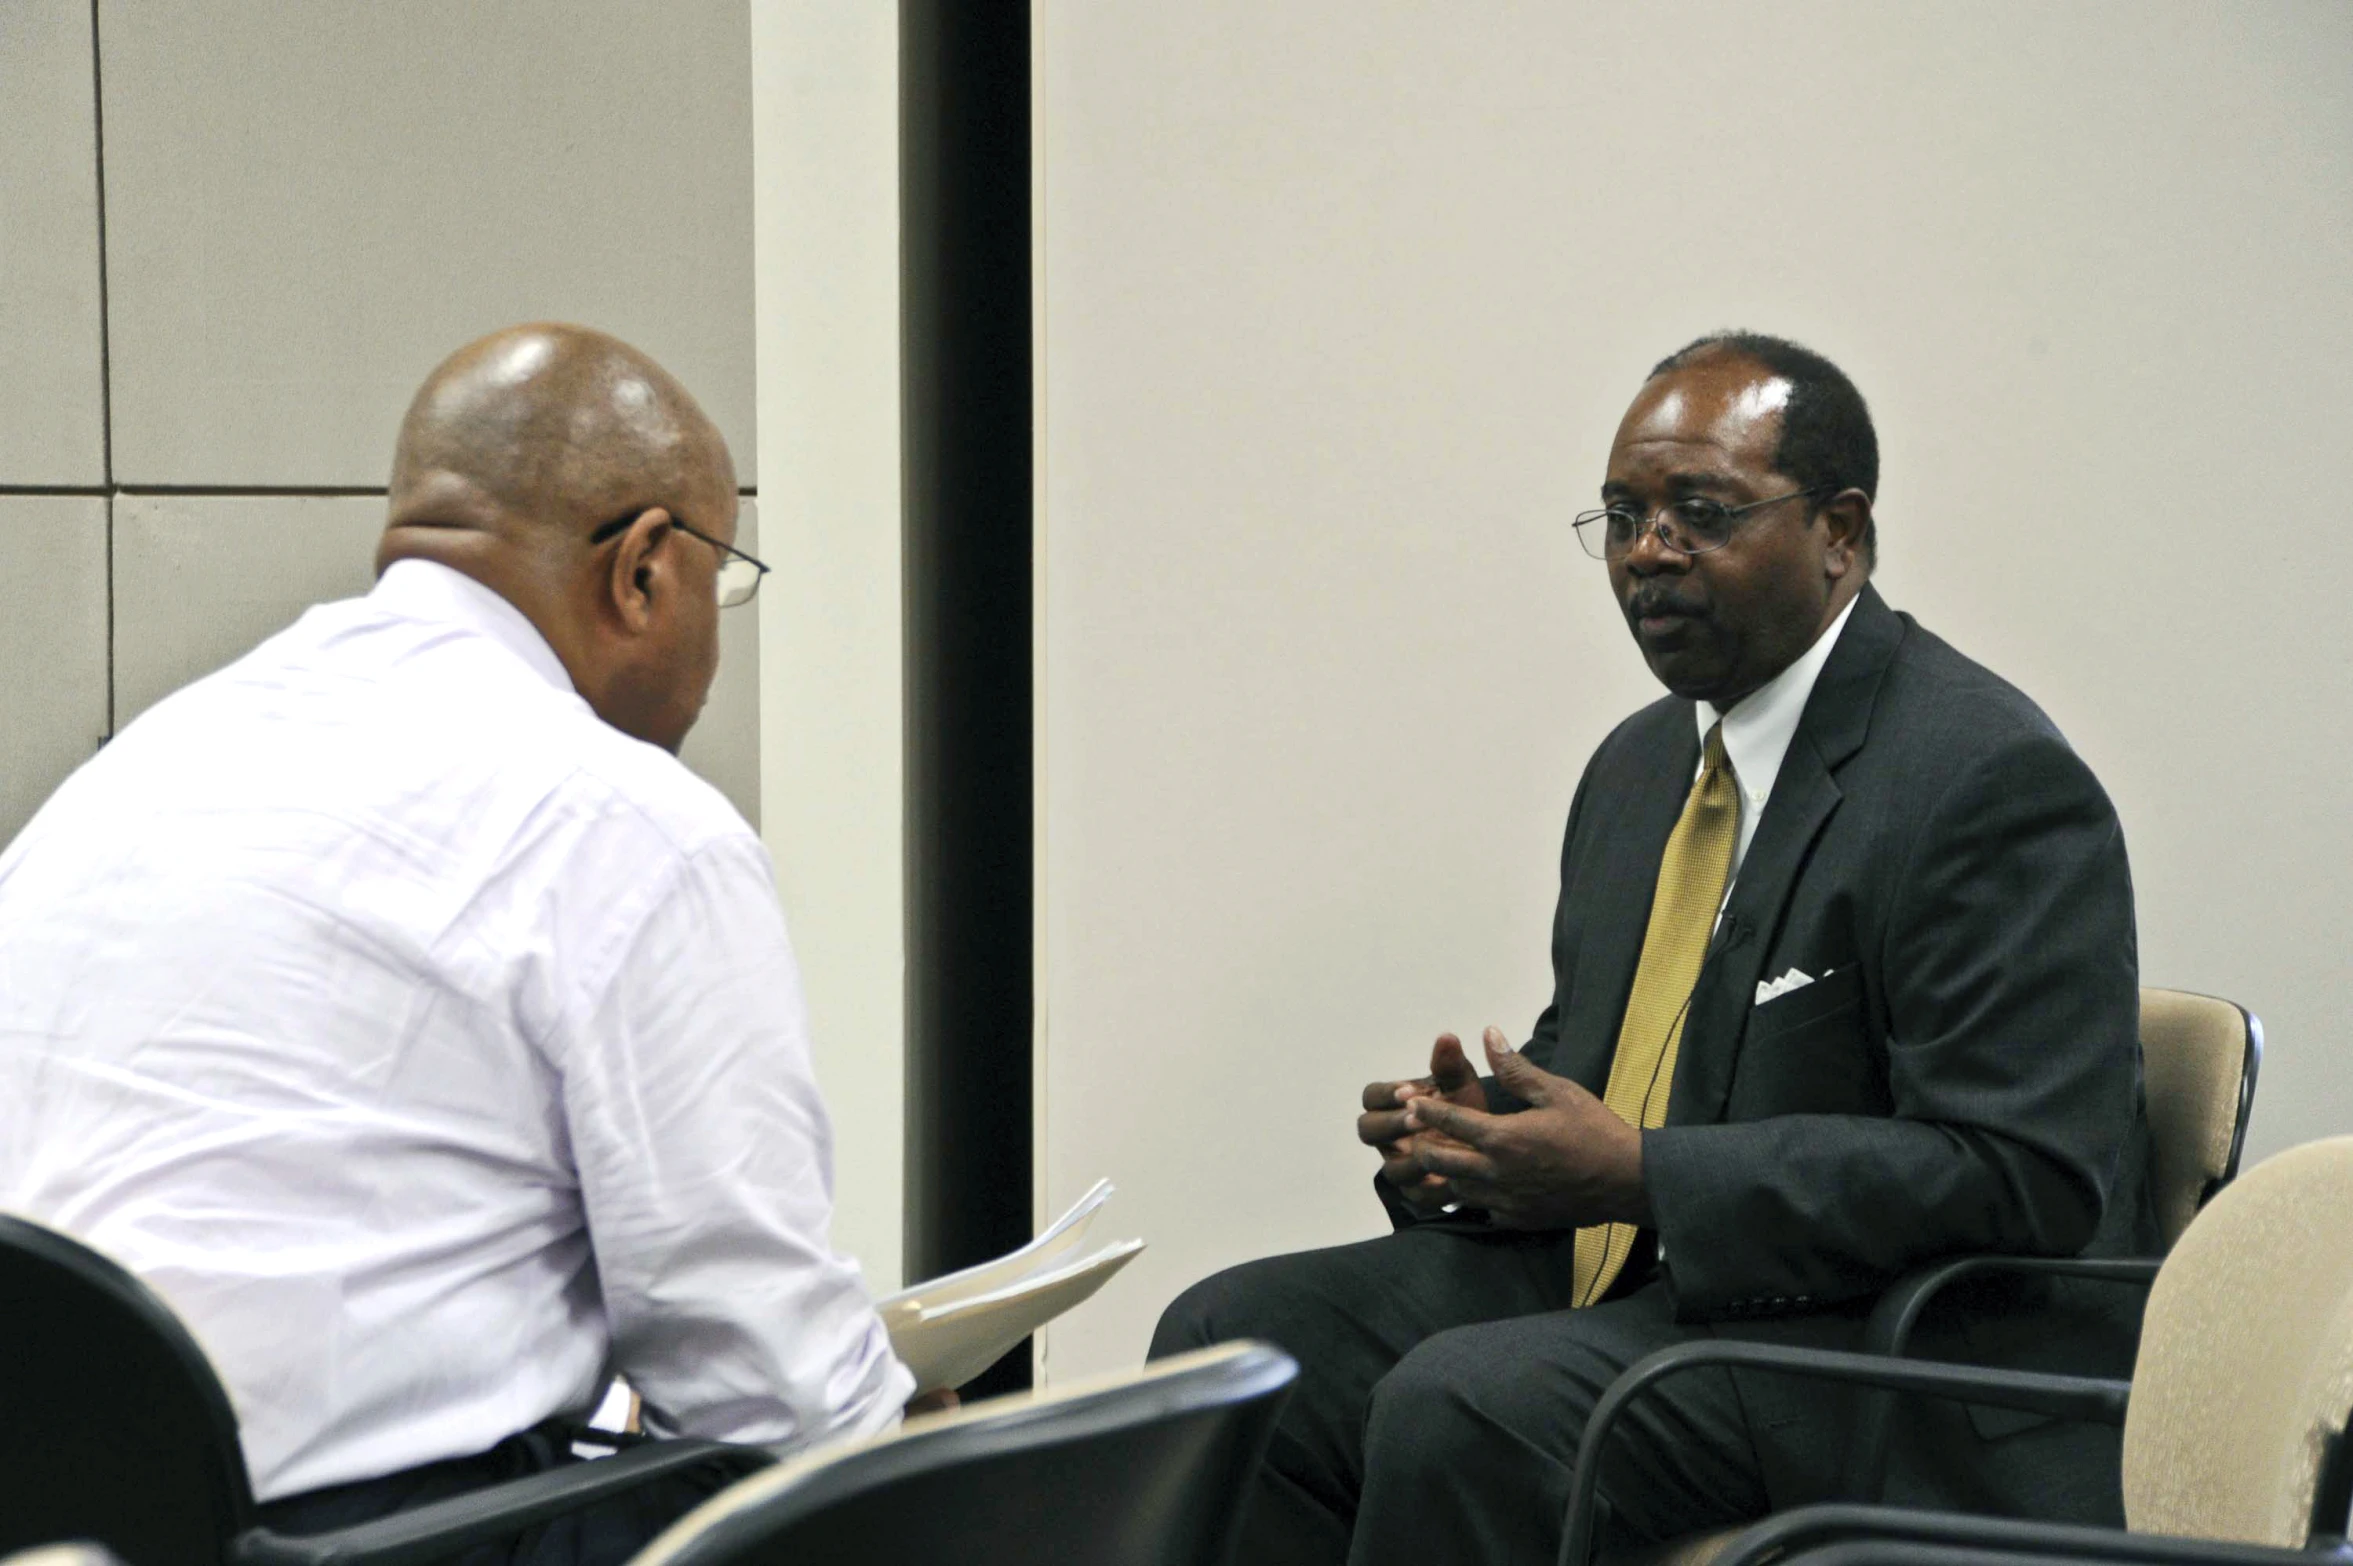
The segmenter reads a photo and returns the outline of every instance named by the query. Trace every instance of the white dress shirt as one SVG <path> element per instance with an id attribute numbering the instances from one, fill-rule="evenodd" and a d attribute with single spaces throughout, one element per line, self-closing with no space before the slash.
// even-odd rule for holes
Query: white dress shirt
<path id="1" fill-rule="evenodd" d="M 1708 731 L 1721 720 L 1725 750 L 1739 784 L 1739 827 L 1725 893 L 1727 900 L 1768 802 L 1780 768 L 1820 674 L 1853 611 L 1852 600 L 1805 652 L 1766 684 L 1739 700 L 1726 714 L 1704 701 L 1695 702 L 1695 717 L 1703 748 Z"/>
<path id="2" fill-rule="evenodd" d="M 396 563 L 369 597 L 321 606 L 240 661 L 152 708 L 59 789 L 0 861 L 0 1206 L 79 1237 L 152 1284 L 192 1328 L 227 1385 L 262 1500 L 482 1450 L 547 1416 L 589 1409 L 615 1368 L 640 1389 L 657 1430 L 731 1439 L 805 1442 L 886 1428 L 911 1390 L 854 1264 L 830 1249 L 831 1129 L 813 1078 L 798 976 L 763 846 L 739 814 L 673 757 L 598 721 L 530 622 L 497 594 L 444 567 Z"/>
<path id="3" fill-rule="evenodd" d="M 1704 770 L 1705 735 L 1721 721 L 1725 750 L 1739 787 L 1739 825 L 1730 869 L 1718 911 L 1719 923 L 1771 794 L 1781 765 L 1821 672 L 1855 607 L 1853 599 L 1805 652 L 1771 680 L 1735 703 L 1728 713 L 1720 713 L 1711 703 L 1695 701 L 1695 718 L 1704 754 L 1693 781 Z M 1656 1243 L 1659 1264 L 1666 1263 L 1666 1248 L 1662 1237 Z"/>

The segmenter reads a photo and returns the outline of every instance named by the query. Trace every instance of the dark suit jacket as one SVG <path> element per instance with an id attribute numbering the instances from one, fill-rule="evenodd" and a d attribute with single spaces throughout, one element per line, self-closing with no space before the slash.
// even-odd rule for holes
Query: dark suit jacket
<path id="1" fill-rule="evenodd" d="M 2034 703 L 1865 589 L 1821 674 L 1774 784 L 1691 1001 L 1665 1128 L 1645 1134 L 1644 1167 L 1679 1319 L 1716 1320 L 1850 1299 L 1935 1256 L 1975 1250 L 2073 1255 L 2102 1237 L 2154 1252 L 2157 1229 L 2143 1189 L 2136 942 L 2131 886 L 2119 821 L 2099 784 Z M 1555 995 L 1527 1048 L 1536 1063 L 1602 1091 L 1633 979 L 1660 861 L 1699 762 L 1693 704 L 1669 697 L 1623 722 L 1593 756 L 1570 812 L 1554 936 Z M 1757 984 L 1794 966 L 1818 981 L 1760 1005 Z"/>
<path id="2" fill-rule="evenodd" d="M 2154 1254 L 2159 1234 L 2146 1187 L 2133 897 L 2120 825 L 2102 788 L 2041 711 L 2019 692 L 1865 590 L 1821 674 L 1776 779 L 1691 1000 L 1666 1127 L 1644 1133 L 1644 1173 L 1664 1252 L 1659 1274 L 1682 1322 L 1740 1324 L 1741 1335 L 1830 1344 L 1845 1338 L 1872 1295 L 1915 1263 L 1963 1252 Z M 1633 980 L 1661 858 L 1700 761 L 1693 703 L 1669 697 L 1633 715 L 1602 742 L 1569 812 L 1553 941 L 1556 992 L 1525 1049 L 1537 1064 L 1602 1092 Z M 2128 1374 L 2138 1304 L 2092 1286 L 1997 1291 L 1932 1324 L 1921 1348 L 1945 1356 Z M 1758 1005 L 1757 985 L 1795 966 L 1817 982 Z M 2033 1421 L 1996 1414 L 1975 1419 L 1980 1435 L 2001 1434 Z M 1768 1405 L 1808 1396 L 1784 1381 L 1753 1396 Z"/>

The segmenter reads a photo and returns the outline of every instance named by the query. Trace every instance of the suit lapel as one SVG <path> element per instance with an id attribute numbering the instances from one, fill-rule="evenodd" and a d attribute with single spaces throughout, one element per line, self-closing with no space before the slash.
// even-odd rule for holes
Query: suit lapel
<path id="1" fill-rule="evenodd" d="M 1670 1124 L 1710 1124 L 1722 1116 L 1756 987 L 1806 857 L 1842 798 L 1827 768 L 1801 731 L 1784 758 L 1765 814 L 1743 862 L 1711 952 L 1693 992 L 1669 1107 Z"/>
<path id="2" fill-rule="evenodd" d="M 1622 800 L 1614 818 L 1600 825 L 1600 869 L 1580 910 L 1583 926 L 1572 990 L 1576 1016 L 1565 1020 L 1559 1070 L 1599 1095 L 1604 1089 L 1637 967 L 1665 846 L 1682 811 L 1699 764 L 1699 743 L 1690 705 L 1679 702 L 1670 710 L 1679 721 L 1662 743 L 1650 744 L 1614 796 Z"/>
<path id="3" fill-rule="evenodd" d="M 1743 862 L 1706 964 L 1693 991 L 1667 1119 L 1670 1124 L 1709 1124 L 1722 1117 L 1758 984 L 1811 849 L 1843 799 L 1833 773 L 1863 744 L 1879 685 L 1905 627 L 1901 621 L 1868 584 L 1819 677 L 1772 787 L 1769 802 Z"/>

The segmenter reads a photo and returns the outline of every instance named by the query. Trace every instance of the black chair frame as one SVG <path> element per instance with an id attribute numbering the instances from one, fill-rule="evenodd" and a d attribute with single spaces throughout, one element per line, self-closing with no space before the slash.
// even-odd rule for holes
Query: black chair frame
<path id="1" fill-rule="evenodd" d="M 476 1545 L 513 1537 L 539 1524 L 702 1463 L 723 1460 L 748 1472 L 775 1460 L 765 1449 L 698 1441 L 657 1441 L 629 1446 L 612 1456 L 520 1479 L 360 1525 L 320 1534 L 284 1535 L 259 1526 L 235 1415 L 211 1363 L 182 1322 L 146 1285 L 99 1252 L 39 1225 L 0 1214 L 0 1301 L 8 1287 L 38 1272 L 94 1319 L 108 1319 L 130 1339 L 121 1346 L 140 1355 L 143 1396 L 175 1417 L 173 1458 L 194 1471 L 197 1510 L 210 1519 L 212 1538 L 188 1538 L 173 1556 L 239 1566 L 422 1566 Z M 48 1410 L 10 1410 L 10 1421 L 20 1427 L 56 1419 Z M 0 1470 L 0 1498 L 19 1476 Z M 9 1547 L 49 1541 L 8 1540 Z"/>
<path id="2" fill-rule="evenodd" d="M 1711 1566 L 1761 1566 L 1808 1550 L 1855 1544 L 1858 1559 L 1940 1566 L 1945 1557 L 1891 1553 L 1895 1546 L 1951 1552 L 1950 1560 L 2094 1560 L 2170 1562 L 2209 1561 L 2235 1566 L 2314 1560 L 2316 1551 L 2341 1551 L 2353 1496 L 2353 1442 L 2342 1425 L 2329 1437 L 2305 1550 L 2291 1550 L 1850 1502 L 1797 1508 L 1753 1524 L 1716 1557 Z M 1619 1376 L 1599 1401 L 1582 1437 L 1574 1471 L 1559 1566 L 1592 1566 L 1600 1456 L 1625 1410 L 1666 1378 L 1706 1366 L 1767 1372 L 2120 1426 L 2129 1403 L 2131 1382 L 1729 1341 L 1678 1344 L 1646 1356 Z"/>
<path id="3" fill-rule="evenodd" d="M 2150 1547 L 2125 1549 L 2121 1553 L 2063 1554 L 2061 1540 L 2045 1535 L 2010 1546 L 1995 1538 L 1956 1543 L 1867 1534 L 1836 1539 L 1775 1558 L 1775 1566 L 2079 1566 L 2086 1561 L 2145 1562 L 2152 1566 L 2184 1566 L 2188 1563 L 2210 1563 L 2214 1566 L 2257 1566 L 2264 1562 L 2331 1560 L 2340 1557 L 2195 1540 L 2151 1539 L 2127 1534 L 2120 1537 Z"/>
<path id="4" fill-rule="evenodd" d="M 1861 1345 L 1865 1352 L 1897 1356 L 1909 1354 L 1913 1332 L 1930 1303 L 1948 1289 L 1969 1279 L 1988 1277 L 2070 1277 L 2146 1287 L 2154 1280 L 2161 1258 L 2063 1258 L 1981 1253 L 1927 1263 L 1900 1277 L 1883 1292 L 1866 1325 Z M 1846 1498 L 1869 1502 L 1880 1495 L 1890 1435 L 1902 1397 L 1889 1391 L 1861 1399 L 1848 1447 L 1841 1489 Z M 2265 1043 L 2261 1021 L 2244 1007 L 2228 1001 L 2239 1016 L 2243 1033 L 2242 1066 L 2231 1143 L 2221 1172 L 2207 1181 L 2197 1200 L 2201 1208 L 2238 1175 Z"/>
<path id="5" fill-rule="evenodd" d="M 1943 1566 L 1947 1562 L 1989 1562 L 2020 1566 L 2037 1562 L 2088 1562 L 2146 1563 L 2150 1566 L 2283 1566 L 2349 1558 L 2341 1538 L 2318 1534 L 2310 1547 L 2293 1549 L 1964 1514 L 1834 1503 L 1793 1510 L 1748 1528 L 1711 1566 L 1792 1566 L 1796 1561 L 1914 1563 L 1918 1566 Z"/>
<path id="6" fill-rule="evenodd" d="M 1051 1396 L 983 1418 L 951 1419 L 933 1428 L 912 1427 L 904 1434 L 826 1463 L 779 1493 L 709 1521 L 665 1558 L 665 1566 L 720 1566 L 773 1554 L 773 1540 L 839 1506 L 944 1469 L 1112 1436 L 1146 1423 L 1259 1401 L 1265 1406 L 1246 1438 L 1247 1467 L 1254 1471 L 1272 1434 L 1273 1422 L 1298 1373 L 1297 1361 L 1273 1346 L 1256 1342 L 1227 1361 L 1144 1386 L 1124 1382 L 1065 1398 Z"/>

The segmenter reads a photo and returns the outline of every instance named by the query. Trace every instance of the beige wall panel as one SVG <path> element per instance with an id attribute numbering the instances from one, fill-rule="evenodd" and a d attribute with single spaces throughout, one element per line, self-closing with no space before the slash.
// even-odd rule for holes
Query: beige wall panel
<path id="1" fill-rule="evenodd" d="M 119 727 L 180 686 L 227 664 L 291 623 L 313 604 L 364 594 L 372 586 L 374 551 L 383 526 L 384 501 L 375 497 L 118 497 L 115 503 L 114 604 L 115 717 Z"/>
<path id="2" fill-rule="evenodd" d="M 858 1260 L 877 1292 L 899 1286 L 903 1260 L 905 955 L 899 371 L 898 11 L 872 0 L 753 0 L 759 409 L 767 558 L 776 568 L 760 595 L 764 828 L 803 974 L 815 1067 L 834 1121 L 834 1245 Z"/>
<path id="3" fill-rule="evenodd" d="M 721 659 L 718 674 L 703 711 L 679 755 L 692 770 L 720 789 L 756 829 L 760 821 L 760 627 L 757 600 L 721 613 Z M 747 499 L 741 503 L 737 544 L 748 553 L 760 554 L 755 502 Z M 762 596 L 773 590 L 772 584 L 763 584 Z"/>
<path id="4" fill-rule="evenodd" d="M 105 482 L 94 69 L 88 0 L 9 0 L 0 6 L 0 484 L 97 485 Z"/>
<path id="5" fill-rule="evenodd" d="M 1352 1119 L 1365 1080 L 1417 1070 L 1440 1028 L 1526 1030 L 1545 1001 L 1559 834 L 1580 768 L 1609 727 L 1656 691 L 1566 517 L 1594 496 L 1614 423 L 1650 363 L 1703 330 L 1739 324 L 1796 336 L 1845 363 L 1874 405 L 1884 442 L 1882 586 L 1892 601 L 2041 699 L 2114 792 L 2132 844 L 2147 979 L 2244 998 L 2273 1028 L 2253 1151 L 2353 1127 L 2339 907 L 2353 836 L 2342 801 L 2353 693 L 2353 533 L 2332 520 L 2353 393 L 2353 7 L 2148 4 L 1433 5 L 1419 0 L 1207 0 L 1186 6 L 1053 0 L 1036 29 L 1041 277 L 1041 1202 L 1055 1208 L 1105 1174 L 1121 1185 L 1119 1227 L 1153 1246 L 1105 1295 L 1049 1331 L 1054 1376 L 1137 1358 L 1159 1308 L 1184 1284 L 1246 1257 L 1382 1231 Z"/>
<path id="6" fill-rule="evenodd" d="M 458 343 L 516 320 L 559 317 L 596 325 L 639 344 L 681 377 L 729 436 L 745 483 L 754 482 L 750 107 L 746 0 L 400 0 L 244 0 L 228 7 L 107 0 L 102 8 L 116 475 L 128 483 L 233 486 L 382 484 L 395 422 L 425 371 Z"/>
<path id="7" fill-rule="evenodd" d="M 0 583 L 0 672 L 0 755 L 0 847 L 11 840 L 59 782 L 94 753 L 107 731 L 106 500 L 96 497 L 0 496 L 0 556 L 10 567 Z"/>
<path id="8" fill-rule="evenodd" d="M 372 588 L 374 553 L 385 515 L 382 498 L 250 496 L 156 497 L 124 496 L 115 501 L 115 693 L 117 721 L 124 724 L 171 691 L 239 657 L 315 604 L 362 594 Z M 757 823 L 759 802 L 758 623 L 748 608 L 722 615 L 722 671 L 682 758 Z M 756 518 L 745 503 L 740 542 L 757 552 Z"/>

